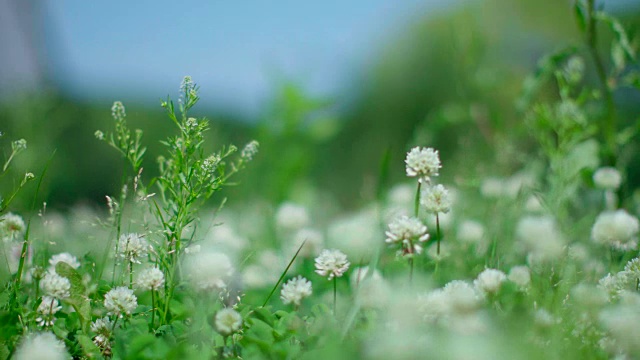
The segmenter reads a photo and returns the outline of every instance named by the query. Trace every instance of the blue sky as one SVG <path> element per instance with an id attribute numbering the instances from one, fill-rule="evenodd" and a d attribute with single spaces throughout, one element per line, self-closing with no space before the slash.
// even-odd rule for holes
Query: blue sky
<path id="1" fill-rule="evenodd" d="M 248 116 L 255 115 L 269 96 L 278 80 L 284 78 L 299 81 L 314 94 L 336 94 L 358 75 L 376 53 L 415 16 L 448 7 L 461 0 L 416 0 L 394 1 L 390 0 L 260 1 L 186 1 L 166 3 L 155 1 L 131 1 L 117 0 L 106 2 L 78 0 L 62 0 L 47 6 L 48 26 L 52 30 L 47 41 L 48 51 L 53 61 L 54 80 L 75 97 L 108 102 L 120 96 L 145 103 L 155 103 L 160 97 L 176 93 L 182 76 L 190 75 L 200 84 L 203 101 L 212 106 Z"/>

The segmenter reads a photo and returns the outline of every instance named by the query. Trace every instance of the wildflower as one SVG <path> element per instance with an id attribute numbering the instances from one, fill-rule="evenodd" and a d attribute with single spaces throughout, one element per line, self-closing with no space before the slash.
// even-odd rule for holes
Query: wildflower
<path id="1" fill-rule="evenodd" d="M 156 267 L 152 267 L 141 271 L 138 276 L 138 280 L 137 283 L 138 287 L 144 290 L 150 290 L 157 291 L 163 287 L 165 279 L 162 271 Z"/>
<path id="2" fill-rule="evenodd" d="M 335 277 L 341 277 L 348 269 L 350 264 L 347 260 L 347 256 L 339 250 L 335 249 L 329 250 L 325 248 L 315 260 L 316 273 L 322 276 L 328 276 L 328 280 L 331 280 Z"/>
<path id="3" fill-rule="evenodd" d="M 405 216 L 401 216 L 389 224 L 389 230 L 385 233 L 387 237 L 386 243 L 393 244 L 401 244 L 402 249 L 399 253 L 400 255 L 410 257 L 416 254 L 422 254 L 423 249 L 420 243 L 429 240 L 429 235 L 427 227 L 417 218 Z"/>
<path id="4" fill-rule="evenodd" d="M 27 146 L 27 141 L 24 139 L 20 139 L 12 142 L 11 146 L 13 152 L 18 153 L 23 151 L 26 150 Z"/>
<path id="5" fill-rule="evenodd" d="M 97 131 L 94 134 L 94 136 L 99 140 L 104 140 L 104 136 L 105 136 L 103 132 L 99 130 L 95 130 Z"/>
<path id="6" fill-rule="evenodd" d="M 389 301 L 389 286 L 378 270 L 374 270 L 369 276 L 371 269 L 367 266 L 355 269 L 351 272 L 350 281 L 351 287 L 355 293 L 357 302 L 365 308 L 381 308 Z"/>
<path id="7" fill-rule="evenodd" d="M 12 213 L 8 213 L 0 217 L 0 236 L 6 240 L 16 239 L 19 235 L 25 231 L 26 227 L 25 223 L 21 216 Z"/>
<path id="8" fill-rule="evenodd" d="M 304 227 L 308 225 L 310 221 L 309 216 L 305 207 L 296 204 L 290 203 L 283 203 L 278 209 L 276 213 L 276 222 L 277 226 L 281 229 L 288 230 L 296 230 Z"/>
<path id="9" fill-rule="evenodd" d="M 526 266 L 513 266 L 509 272 L 508 279 L 510 281 L 517 285 L 521 289 L 525 289 L 529 287 L 531 280 L 531 276 L 529 268 Z"/>
<path id="10" fill-rule="evenodd" d="M 523 217 L 519 220 L 516 226 L 516 236 L 521 247 L 528 252 L 528 261 L 533 262 L 548 261 L 555 260 L 563 254 L 566 241 L 558 229 L 555 221 L 552 217 L 544 216 L 535 216 L 531 215 Z"/>
<path id="11" fill-rule="evenodd" d="M 218 311 L 215 317 L 215 326 L 217 331 L 224 336 L 230 335 L 238 331 L 242 328 L 243 320 L 241 315 L 235 310 L 231 308 L 225 308 L 219 311 Z"/>
<path id="12" fill-rule="evenodd" d="M 457 231 L 457 237 L 461 242 L 471 244 L 479 244 L 482 240 L 484 236 L 485 231 L 485 227 L 479 222 L 472 220 L 465 220 L 458 226 Z"/>
<path id="13" fill-rule="evenodd" d="M 246 161 L 251 161 L 253 158 L 258 152 L 259 143 L 254 140 L 245 145 L 245 146 L 241 152 L 241 157 Z"/>
<path id="14" fill-rule="evenodd" d="M 73 268 L 76 269 L 80 267 L 80 264 L 76 257 L 66 252 L 52 256 L 49 262 L 51 271 L 52 270 L 54 270 L 56 265 L 60 262 L 63 262 L 67 264 Z"/>
<path id="15" fill-rule="evenodd" d="M 339 248 L 351 257 L 366 260 L 372 256 L 379 242 L 379 233 L 377 232 L 378 220 L 376 210 L 372 208 L 368 208 L 355 213 L 341 216 L 332 222 L 329 226 L 327 232 L 328 244 L 332 247 Z"/>
<path id="16" fill-rule="evenodd" d="M 552 326 L 557 323 L 558 323 L 559 320 L 551 314 L 551 313 L 544 309 L 539 309 L 535 312 L 534 317 L 534 323 L 538 326 L 542 328 L 547 328 Z"/>
<path id="17" fill-rule="evenodd" d="M 185 265 L 185 271 L 194 285 L 201 290 L 219 290 L 227 287 L 227 283 L 234 270 L 231 260 L 226 254 L 219 252 L 213 252 L 203 251 L 195 254 L 190 254 L 190 260 Z"/>
<path id="18" fill-rule="evenodd" d="M 292 279 L 283 285 L 281 292 L 281 298 L 284 304 L 288 304 L 292 303 L 297 306 L 300 306 L 301 300 L 311 295 L 312 293 L 312 285 L 310 281 L 301 276 Z"/>
<path id="19" fill-rule="evenodd" d="M 52 332 L 44 332 L 43 333 L 31 334 L 24 337 L 17 349 L 13 355 L 12 359 L 17 360 L 31 360 L 35 359 L 42 360 L 65 360 L 70 358 L 70 357 L 62 341 L 57 338 Z"/>
<path id="20" fill-rule="evenodd" d="M 302 246 L 300 251 L 299 256 L 306 258 L 317 256 L 323 247 L 324 245 L 324 238 L 321 232 L 313 229 L 308 228 L 304 228 L 296 232 L 292 239 L 291 250 L 292 255 L 296 251 Z"/>
<path id="21" fill-rule="evenodd" d="M 451 200 L 449 196 L 449 192 L 443 185 L 439 184 L 438 185 L 432 186 L 425 189 L 422 193 L 420 201 L 421 205 L 429 212 L 434 214 L 443 213 L 449 213 L 451 206 Z"/>
<path id="22" fill-rule="evenodd" d="M 103 335 L 108 338 L 110 335 L 112 330 L 113 324 L 111 320 L 107 317 L 102 317 L 104 318 L 99 318 L 92 322 L 91 327 L 91 331 L 92 331 L 97 334 L 102 335 Z"/>
<path id="23" fill-rule="evenodd" d="M 105 296 L 104 305 L 109 314 L 121 317 L 124 315 L 130 315 L 137 308 L 137 297 L 133 294 L 133 290 L 121 286 L 110 290 Z"/>
<path id="24" fill-rule="evenodd" d="M 40 282 L 40 286 L 44 293 L 49 296 L 59 299 L 64 299 L 70 297 L 70 290 L 71 286 L 70 281 L 66 278 L 61 276 L 54 272 L 50 271 L 45 274 L 45 275 Z"/>
<path id="25" fill-rule="evenodd" d="M 606 275 L 606 276 L 599 280 L 598 287 L 605 291 L 608 295 L 610 299 L 616 299 L 625 291 L 627 283 L 626 282 L 626 276 L 622 273 L 616 273 L 614 276 L 610 273 Z"/>
<path id="26" fill-rule="evenodd" d="M 122 121 L 126 117 L 125 108 L 121 101 L 115 101 L 113 104 L 111 109 L 112 113 L 112 117 L 117 121 Z"/>
<path id="27" fill-rule="evenodd" d="M 44 296 L 40 304 L 37 309 L 37 313 L 40 315 L 35 319 L 39 326 L 53 326 L 54 320 L 53 315 L 58 312 L 61 308 L 57 299 L 49 296 Z"/>
<path id="28" fill-rule="evenodd" d="M 507 276 L 502 271 L 495 269 L 486 269 L 480 273 L 474 282 L 474 286 L 483 293 L 488 294 L 494 294 L 498 292 L 503 282 L 507 280 Z"/>
<path id="29" fill-rule="evenodd" d="M 620 172 L 616 169 L 612 167 L 603 167 L 596 170 L 593 175 L 593 180 L 595 185 L 599 188 L 607 190 L 614 190 L 618 189 L 621 183 L 622 179 Z"/>
<path id="30" fill-rule="evenodd" d="M 406 168 L 406 173 L 408 177 L 419 177 L 419 181 L 425 180 L 425 183 L 429 181 L 431 176 L 439 176 L 438 172 L 441 167 L 438 151 L 431 148 L 425 148 L 415 147 L 408 152 L 405 160 Z"/>
<path id="31" fill-rule="evenodd" d="M 594 241 L 601 244 L 610 246 L 620 250 L 629 250 L 637 248 L 637 237 L 640 226 L 640 224 L 637 218 L 629 214 L 625 210 L 621 209 L 616 211 L 606 211 L 601 213 L 597 218 L 591 232 L 591 236 Z"/>
<path id="32" fill-rule="evenodd" d="M 139 264 L 141 263 L 139 259 L 147 254 L 149 246 L 147 242 L 143 237 L 138 234 L 134 233 L 121 234 L 119 241 L 118 248 L 119 255 L 127 261 Z"/>
<path id="33" fill-rule="evenodd" d="M 109 340 L 109 337 L 101 334 L 97 335 L 93 338 L 93 343 L 100 349 L 103 356 L 108 359 L 111 358 L 112 352 L 111 348 L 111 344 Z"/>

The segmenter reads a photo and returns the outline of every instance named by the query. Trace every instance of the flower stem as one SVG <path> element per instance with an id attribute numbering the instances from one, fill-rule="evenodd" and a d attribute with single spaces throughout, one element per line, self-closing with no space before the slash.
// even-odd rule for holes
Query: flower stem
<path id="1" fill-rule="evenodd" d="M 409 282 L 411 285 L 413 276 L 414 268 L 414 260 L 411 256 L 409 259 L 408 257 L 408 262 L 410 267 L 409 278 Z"/>
<path id="2" fill-rule="evenodd" d="M 132 289 L 133 287 L 133 261 L 130 261 L 129 264 L 129 288 Z"/>
<path id="3" fill-rule="evenodd" d="M 417 218 L 419 214 L 420 197 L 421 189 L 421 183 L 419 180 L 418 184 L 414 202 L 414 216 Z"/>
<path id="4" fill-rule="evenodd" d="M 337 277 L 334 277 L 333 285 L 333 312 L 334 316 L 336 316 L 336 312 L 337 288 Z"/>
<path id="5" fill-rule="evenodd" d="M 156 307 L 155 302 L 155 291 L 152 287 L 151 291 L 152 301 L 151 320 L 151 329 L 153 329 L 154 328 L 155 316 Z"/>
<path id="6" fill-rule="evenodd" d="M 436 213 L 436 229 L 437 247 L 437 255 L 440 255 L 440 243 L 441 237 L 440 228 L 439 215 L 440 214 Z"/>

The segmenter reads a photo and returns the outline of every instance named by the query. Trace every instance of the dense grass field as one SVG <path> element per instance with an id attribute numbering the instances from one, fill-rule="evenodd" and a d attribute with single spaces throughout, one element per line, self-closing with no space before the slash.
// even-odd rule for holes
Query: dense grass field
<path id="1" fill-rule="evenodd" d="M 68 211 L 50 210 L 42 190 L 56 164 L 54 154 L 30 154 L 41 158 L 41 167 L 24 173 L 19 163 L 31 150 L 29 139 L 0 137 L 4 153 L 0 175 L 0 281 L 0 359 L 311 359 L 318 358 L 417 359 L 634 359 L 640 357 L 640 259 L 638 251 L 640 196 L 635 178 L 639 147 L 640 115 L 629 110 L 620 99 L 638 99 L 640 76 L 637 49 L 640 44 L 616 18 L 595 8 L 593 0 L 575 2 L 575 16 L 583 40 L 542 57 L 505 108 L 488 112 L 481 104 L 449 103 L 421 127 L 403 149 L 386 148 L 377 164 L 369 166 L 360 195 L 328 191 L 310 179 L 291 180 L 300 169 L 313 166 L 304 143 L 332 132 L 331 121 L 290 142 L 265 127 L 262 138 L 237 145 L 208 143 L 209 120 L 193 116 L 200 98 L 198 85 L 186 75 L 176 97 L 161 101 L 163 123 L 173 134 L 163 139 L 147 138 L 143 131 L 129 126 L 126 105 L 118 101 L 111 106 L 111 121 L 95 131 L 94 139 L 123 165 L 116 169 L 101 169 L 101 158 L 94 159 L 97 172 L 119 185 L 113 194 L 100 194 L 100 206 L 74 205 Z M 287 126 L 297 126 L 307 111 L 318 110 L 289 89 L 291 122 L 285 116 L 282 131 L 295 139 L 299 134 Z M 440 149 L 424 139 L 436 140 L 431 132 L 457 139 L 456 145 Z M 334 155 L 335 169 L 360 167 Z M 149 159 L 150 146 L 162 155 Z M 500 122 L 516 113 L 517 122 Z M 463 123 L 466 135 L 455 136 Z"/>

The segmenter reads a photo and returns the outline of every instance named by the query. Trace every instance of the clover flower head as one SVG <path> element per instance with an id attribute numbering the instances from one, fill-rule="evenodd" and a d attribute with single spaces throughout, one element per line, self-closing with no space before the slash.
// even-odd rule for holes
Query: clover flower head
<path id="1" fill-rule="evenodd" d="M 303 299 L 310 296 L 312 293 L 312 286 L 311 282 L 302 276 L 297 277 L 292 279 L 283 285 L 281 292 L 281 298 L 284 304 L 288 304 L 292 303 L 298 307 Z"/>
<path id="2" fill-rule="evenodd" d="M 125 315 L 130 315 L 137 308 L 137 297 L 133 294 L 133 290 L 122 286 L 110 290 L 105 295 L 104 305 L 110 315 L 122 317 Z"/>
<path id="3" fill-rule="evenodd" d="M 113 325 L 113 322 L 108 318 L 110 317 L 102 317 L 104 318 L 99 318 L 92 322 L 91 327 L 91 331 L 99 335 L 103 335 L 107 337 L 107 338 L 110 336 Z"/>
<path id="4" fill-rule="evenodd" d="M 62 308 L 59 304 L 58 299 L 48 296 L 44 296 L 40 304 L 37 309 L 37 313 L 40 315 L 36 319 L 37 324 L 42 327 L 47 326 L 53 326 L 55 318 L 52 316 L 56 313 Z"/>
<path id="5" fill-rule="evenodd" d="M 526 266 L 513 266 L 509 272 L 508 276 L 508 280 L 512 282 L 522 289 L 526 289 L 530 285 L 531 281 L 531 274 L 529 268 Z"/>
<path id="6" fill-rule="evenodd" d="M 43 332 L 42 333 L 32 334 L 25 336 L 14 353 L 12 359 L 17 360 L 31 360 L 35 359 L 42 360 L 66 360 L 70 358 L 63 342 L 56 337 L 52 332 Z"/>
<path id="7" fill-rule="evenodd" d="M 621 184 L 622 178 L 620 172 L 616 168 L 610 167 L 601 167 L 594 172 L 593 177 L 594 184 L 599 188 L 607 190 L 615 190 L 619 188 Z"/>
<path id="8" fill-rule="evenodd" d="M 0 217 L 0 238 L 7 240 L 15 239 L 22 233 L 25 231 L 26 227 L 25 223 L 22 217 L 18 215 L 12 213 L 8 213 Z"/>
<path id="9" fill-rule="evenodd" d="M 153 267 L 142 270 L 138 276 L 137 283 L 138 287 L 144 290 L 150 290 L 157 291 L 163 287 L 165 279 L 162 271 L 156 267 Z"/>
<path id="10" fill-rule="evenodd" d="M 53 271 L 48 271 L 40 281 L 40 287 L 43 291 L 45 295 L 53 297 L 59 299 L 64 299 L 69 297 L 70 293 L 71 285 L 69 279 L 66 278 L 59 275 Z"/>
<path id="11" fill-rule="evenodd" d="M 627 250 L 636 249 L 638 244 L 638 234 L 640 227 L 639 220 L 622 209 L 614 211 L 605 211 L 598 216 L 595 223 L 592 228 L 591 235 L 592 239 L 597 243 L 610 246 L 620 250 Z"/>
<path id="12" fill-rule="evenodd" d="M 54 270 L 56 265 L 60 262 L 63 262 L 67 264 L 73 268 L 76 269 L 80 267 L 80 263 L 75 256 L 72 255 L 66 252 L 58 254 L 54 255 L 53 255 L 49 261 L 50 267 L 50 269 Z"/>
<path id="13" fill-rule="evenodd" d="M 389 229 L 386 233 L 387 238 L 385 241 L 390 244 L 399 243 L 402 245 L 402 249 L 400 253 L 403 256 L 411 256 L 422 253 L 422 246 L 419 244 L 428 240 L 429 236 L 427 226 L 422 223 L 419 219 L 413 217 L 401 216 L 389 224 Z"/>
<path id="14" fill-rule="evenodd" d="M 276 215 L 276 223 L 279 228 L 285 230 L 297 230 L 302 228 L 306 226 L 310 223 L 310 219 L 306 208 L 300 205 L 288 202 L 281 205 L 277 210 Z"/>
<path id="15" fill-rule="evenodd" d="M 118 249 L 119 255 L 127 261 L 135 263 L 140 264 L 140 258 L 145 256 L 148 252 L 149 246 L 148 242 L 140 235 L 135 233 L 127 233 L 121 235 L 119 240 Z"/>
<path id="16" fill-rule="evenodd" d="M 421 181 L 423 178 L 427 183 L 431 176 L 438 176 L 441 166 L 438 151 L 431 148 L 426 148 L 414 147 L 408 152 L 405 160 L 406 168 L 406 173 L 408 177 L 419 177 Z"/>
<path id="17" fill-rule="evenodd" d="M 185 265 L 185 273 L 194 286 L 200 290 L 218 290 L 226 288 L 234 270 L 231 259 L 225 253 L 214 251 L 204 251 L 188 255 L 190 259 Z"/>
<path id="18" fill-rule="evenodd" d="M 218 332 L 223 335 L 227 336 L 239 331 L 242 327 L 243 321 L 242 316 L 235 310 L 231 308 L 224 308 L 216 313 L 215 320 L 215 327 Z"/>
<path id="19" fill-rule="evenodd" d="M 434 214 L 441 213 L 447 213 L 450 211 L 452 203 L 449 192 L 442 184 L 436 184 L 438 185 L 431 186 L 424 189 L 421 195 L 420 203 L 424 207 L 426 211 Z"/>
<path id="20" fill-rule="evenodd" d="M 485 294 L 492 294 L 497 293 L 500 289 L 503 282 L 507 280 L 507 276 L 502 271 L 495 269 L 486 269 L 480 273 L 474 282 L 474 286 L 481 292 Z"/>
<path id="21" fill-rule="evenodd" d="M 335 249 L 324 249 L 315 260 L 316 273 L 322 276 L 328 276 L 328 280 L 331 280 L 335 277 L 341 277 L 348 269 L 350 265 L 346 255 L 339 250 Z"/>

